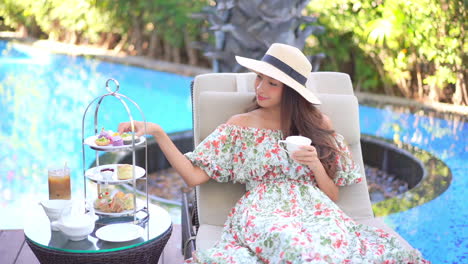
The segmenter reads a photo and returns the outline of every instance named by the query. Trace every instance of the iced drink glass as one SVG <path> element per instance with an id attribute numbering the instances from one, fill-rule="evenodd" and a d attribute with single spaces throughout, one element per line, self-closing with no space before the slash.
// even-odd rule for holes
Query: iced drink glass
<path id="1" fill-rule="evenodd" d="M 67 200 L 71 199 L 70 173 L 70 169 L 66 167 L 52 167 L 48 169 L 48 179 L 49 195 L 49 199 L 62 199 Z"/>

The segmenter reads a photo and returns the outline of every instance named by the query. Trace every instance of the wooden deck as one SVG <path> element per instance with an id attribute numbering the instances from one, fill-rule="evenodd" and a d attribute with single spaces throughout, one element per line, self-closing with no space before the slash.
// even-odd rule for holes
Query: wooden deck
<path id="1" fill-rule="evenodd" d="M 25 241 L 23 230 L 0 230 L 0 264 L 38 264 L 39 262 Z M 174 225 L 172 234 L 160 259 L 158 264 L 162 264 L 183 263 L 183 257 L 181 253 L 181 229 L 180 225 Z"/>

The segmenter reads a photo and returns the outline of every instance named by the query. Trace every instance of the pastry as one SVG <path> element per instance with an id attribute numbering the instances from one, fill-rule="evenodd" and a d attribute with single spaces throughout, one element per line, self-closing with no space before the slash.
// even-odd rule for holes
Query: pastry
<path id="1" fill-rule="evenodd" d="M 126 145 L 131 145 L 132 143 L 133 138 L 133 134 L 129 133 L 122 133 L 121 138 L 122 136 L 123 142 Z M 135 143 L 138 143 L 140 139 L 139 138 L 139 137 L 135 135 Z"/>
<path id="2" fill-rule="evenodd" d="M 109 191 L 106 190 L 102 190 L 104 191 L 100 193 L 98 197 L 98 199 L 96 199 L 94 205 L 95 209 L 104 212 L 111 212 L 111 210 L 110 205 L 112 201 Z"/>
<path id="3" fill-rule="evenodd" d="M 118 136 L 113 136 L 112 139 L 112 145 L 115 146 L 121 146 L 123 145 L 123 141 L 121 137 L 117 135 Z"/>
<path id="4" fill-rule="evenodd" d="M 124 206 L 125 210 L 133 210 L 134 208 L 134 199 L 132 198 L 135 196 L 131 193 L 127 193 L 123 198 Z"/>
<path id="5" fill-rule="evenodd" d="M 126 164 L 122 165 L 118 165 L 117 168 L 117 175 L 119 180 L 125 180 L 132 179 L 132 172 L 133 170 L 132 165 Z"/>
<path id="6" fill-rule="evenodd" d="M 126 210 L 133 210 L 133 194 L 129 193 L 126 194 L 120 191 L 115 194 L 111 199 L 109 192 L 105 191 L 105 192 L 100 193 L 98 198 L 94 203 L 94 207 L 95 209 L 104 213 L 119 213 Z"/>
<path id="7" fill-rule="evenodd" d="M 103 127 L 102 129 L 98 137 L 98 138 L 102 138 L 103 137 L 108 139 L 111 140 L 112 138 L 111 134 L 107 131 L 103 130 L 105 129 Z M 110 132 L 112 133 L 111 130 Z"/>
<path id="8" fill-rule="evenodd" d="M 114 196 L 111 203 L 110 207 L 112 212 L 121 212 L 125 210 L 130 210 L 134 208 L 133 205 L 133 194 L 129 193 L 127 194 L 123 194 L 125 193 L 118 191 Z"/>
<path id="9" fill-rule="evenodd" d="M 108 138 L 104 137 L 100 137 L 95 140 L 96 145 L 101 146 L 107 146 L 112 143 L 111 142 Z"/>
<path id="10" fill-rule="evenodd" d="M 105 131 L 103 127 L 98 137 L 95 141 L 96 145 L 101 146 L 107 146 L 112 143 L 112 136 L 108 133 L 110 132 Z"/>
<path id="11" fill-rule="evenodd" d="M 107 213 L 119 213 L 126 210 L 132 210 L 134 207 L 133 194 L 130 193 L 126 194 L 120 191 L 118 191 L 111 200 L 108 192 L 101 193 L 96 201 L 95 200 L 94 206 L 96 210 Z"/>

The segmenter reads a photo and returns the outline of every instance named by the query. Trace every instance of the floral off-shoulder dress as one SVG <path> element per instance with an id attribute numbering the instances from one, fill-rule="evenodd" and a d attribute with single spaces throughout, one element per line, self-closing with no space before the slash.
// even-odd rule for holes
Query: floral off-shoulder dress
<path id="1" fill-rule="evenodd" d="M 382 230 L 358 224 L 349 217 L 317 187 L 313 172 L 307 167 L 292 160 L 278 144 L 278 140 L 282 139 L 282 132 L 278 130 L 263 129 L 226 124 L 222 124 L 191 152 L 185 154 L 195 165 L 200 167 L 213 179 L 220 182 L 236 182 L 246 184 L 247 191 L 231 211 L 226 222 L 219 242 L 214 247 L 204 251 L 195 251 L 192 258 L 185 263 L 235 263 L 240 264 L 263 263 L 427 263 L 416 250 L 409 251 L 399 244 L 396 238 Z M 338 171 L 334 182 L 339 186 L 359 183 L 362 179 L 359 170 L 351 158 L 337 158 Z M 341 135 L 335 134 L 336 145 L 349 157 L 349 151 Z"/>

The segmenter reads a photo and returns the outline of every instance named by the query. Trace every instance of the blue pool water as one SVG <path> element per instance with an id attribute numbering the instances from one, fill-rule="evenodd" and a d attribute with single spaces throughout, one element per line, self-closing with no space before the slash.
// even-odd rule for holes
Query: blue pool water
<path id="1" fill-rule="evenodd" d="M 429 152 L 446 163 L 452 173 L 452 181 L 448 189 L 437 198 L 427 203 L 409 210 L 385 216 L 384 221 L 392 227 L 415 247 L 419 249 L 427 259 L 435 263 L 468 263 L 468 231 L 467 227 L 468 211 L 466 191 L 468 187 L 468 124 L 466 119 L 448 115 L 444 120 L 422 112 L 410 113 L 406 110 L 397 110 L 389 106 L 381 109 L 364 106 L 360 106 L 360 116 L 361 132 L 398 142 L 407 143 Z"/>
<path id="2" fill-rule="evenodd" d="M 22 228 L 20 219 L 30 204 L 47 197 L 47 164 L 67 161 L 72 170 L 73 197 L 80 197 L 82 189 L 81 124 L 84 109 L 94 98 L 106 92 L 104 86 L 106 80 L 111 77 L 120 81 L 122 93 L 137 101 L 149 121 L 160 123 L 168 133 L 191 129 L 190 78 L 129 66 L 114 64 L 86 58 L 50 54 L 30 47 L 0 41 L 0 143 L 0 210 L 0 229 Z M 466 221 L 467 217 L 466 195 L 468 163 L 468 122 L 456 116 L 441 118 L 422 112 L 411 113 L 407 110 L 388 106 L 383 108 L 360 106 L 360 120 L 362 133 L 413 145 L 431 153 L 446 163 L 452 172 L 452 181 L 448 190 L 432 201 L 406 211 L 385 216 L 384 221 L 394 228 L 429 260 L 435 263 L 467 263 L 468 238 Z M 108 129 L 114 129 L 117 123 L 129 119 L 115 101 L 110 100 L 103 105 L 100 123 Z M 92 160 L 92 152 L 87 152 L 87 156 Z M 140 119 L 134 108 L 136 119 Z"/>

